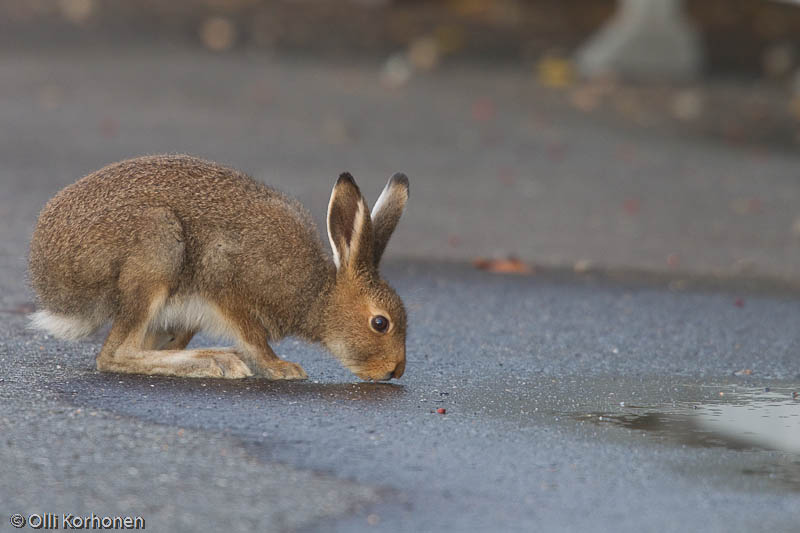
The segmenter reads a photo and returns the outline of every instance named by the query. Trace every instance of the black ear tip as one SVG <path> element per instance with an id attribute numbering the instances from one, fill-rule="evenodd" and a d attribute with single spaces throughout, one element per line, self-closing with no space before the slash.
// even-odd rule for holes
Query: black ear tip
<path id="1" fill-rule="evenodd" d="M 351 184 L 355 185 L 355 181 L 352 175 L 348 172 L 344 172 L 339 175 L 339 177 L 337 181 L 337 185 L 347 182 Z"/>
<path id="2" fill-rule="evenodd" d="M 390 182 L 404 186 L 407 190 L 409 187 L 409 181 L 407 176 L 404 173 L 398 172 L 394 174 L 390 177 Z"/>

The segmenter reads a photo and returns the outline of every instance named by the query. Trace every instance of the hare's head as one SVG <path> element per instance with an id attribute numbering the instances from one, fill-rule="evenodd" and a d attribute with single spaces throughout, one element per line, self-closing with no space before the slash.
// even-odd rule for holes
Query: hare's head
<path id="1" fill-rule="evenodd" d="M 350 174 L 341 174 L 333 189 L 327 213 L 327 228 L 336 267 L 336 280 L 330 297 L 323 338 L 324 344 L 345 366 L 362 379 L 385 380 L 402 376 L 405 366 L 406 313 L 402 301 L 396 293 L 379 275 L 378 266 L 388 241 L 398 222 L 408 198 L 408 179 L 402 173 L 392 176 L 376 203 L 371 214 L 364 199 Z"/>

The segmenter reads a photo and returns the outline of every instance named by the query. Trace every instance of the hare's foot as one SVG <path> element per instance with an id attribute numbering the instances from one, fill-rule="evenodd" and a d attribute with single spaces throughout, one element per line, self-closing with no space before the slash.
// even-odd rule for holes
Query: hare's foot
<path id="1" fill-rule="evenodd" d="M 283 360 L 277 356 L 269 345 L 267 333 L 262 325 L 248 309 L 242 308 L 235 305 L 230 307 L 227 302 L 221 304 L 221 311 L 227 316 L 233 318 L 234 330 L 238 335 L 236 349 L 236 353 L 253 372 L 257 376 L 272 380 L 304 380 L 308 378 L 307 374 L 299 364 Z"/>
<path id="2" fill-rule="evenodd" d="M 234 379 L 243 378 L 253 376 L 253 372 L 250 369 L 239 357 L 236 353 L 218 350 L 201 349 L 182 352 L 192 354 L 185 367 L 179 369 L 181 370 L 186 369 L 190 372 L 183 374 L 176 374 L 190 377 L 214 377 Z"/>
<path id="3" fill-rule="evenodd" d="M 116 351 L 112 357 L 99 357 L 97 361 L 98 370 L 112 372 L 202 378 L 223 378 L 236 379 L 252 376 L 253 372 L 248 367 L 234 352 L 216 349 L 180 350 L 148 350 L 140 351 L 122 348 Z"/>
<path id="4" fill-rule="evenodd" d="M 299 364 L 279 359 L 273 360 L 260 360 L 254 369 L 256 376 L 263 377 L 272 380 L 304 380 L 308 378 L 307 374 Z"/>

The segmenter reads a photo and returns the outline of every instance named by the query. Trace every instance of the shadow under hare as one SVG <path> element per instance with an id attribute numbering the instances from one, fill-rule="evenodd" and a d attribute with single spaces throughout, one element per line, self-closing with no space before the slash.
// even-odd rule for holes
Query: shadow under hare
<path id="1" fill-rule="evenodd" d="M 327 212 L 327 230 L 334 257 L 325 252 L 309 212 L 298 202 L 236 170 L 185 155 L 139 157 L 104 167 L 60 191 L 42 210 L 32 238 L 29 260 L 30 281 L 37 295 L 40 310 L 32 315 L 32 325 L 61 338 L 80 339 L 109 321 L 113 323 L 96 361 L 100 371 L 182 376 L 240 378 L 254 375 L 274 379 L 304 379 L 308 376 L 298 364 L 281 360 L 268 344 L 289 335 L 324 344 L 345 366 L 362 379 L 385 380 L 402 376 L 405 366 L 406 313 L 401 299 L 379 275 L 378 264 L 408 199 L 408 179 L 400 173 L 392 176 L 371 212 L 351 175 L 342 173 L 333 188 Z M 232 349 L 184 349 L 198 330 L 236 342 Z"/>

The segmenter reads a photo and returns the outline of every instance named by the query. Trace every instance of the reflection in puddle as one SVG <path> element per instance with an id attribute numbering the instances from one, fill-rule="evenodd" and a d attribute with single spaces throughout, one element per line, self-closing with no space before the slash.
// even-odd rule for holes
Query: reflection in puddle
<path id="1" fill-rule="evenodd" d="M 675 388 L 682 391 L 690 398 L 672 402 L 665 408 L 622 406 L 617 412 L 596 412 L 579 415 L 572 418 L 599 425 L 611 425 L 639 433 L 645 433 L 686 446 L 711 448 L 720 447 L 735 450 L 771 450 L 741 457 L 745 461 L 737 469 L 739 473 L 768 479 L 794 491 L 800 490 L 800 399 L 793 388 L 757 389 L 737 386 L 689 388 Z M 712 471 L 703 475 L 713 475 Z"/>
<path id="2" fill-rule="evenodd" d="M 792 398 L 791 391 L 782 393 L 761 391 L 746 393 L 733 393 L 735 403 L 725 403 L 698 406 L 697 416 L 689 418 L 699 430 L 714 434 L 729 442 L 738 442 L 749 443 L 756 447 L 800 454 L 800 402 Z"/>
<path id="3" fill-rule="evenodd" d="M 800 455 L 800 401 L 791 389 L 761 389 L 737 387 L 720 388 L 714 399 L 701 402 L 676 403 L 668 409 L 629 408 L 617 413 L 590 413 L 577 418 L 600 424 L 612 424 L 629 429 L 659 433 L 678 438 L 683 444 L 707 447 L 724 447 L 734 449 L 764 449 L 781 451 Z"/>
<path id="4" fill-rule="evenodd" d="M 652 412 L 638 414 L 634 413 L 620 414 L 612 414 L 592 413 L 578 417 L 579 420 L 587 420 L 599 424 L 611 424 L 631 430 L 638 431 L 644 431 L 669 437 L 675 437 L 684 445 L 696 447 L 722 447 L 739 450 L 753 448 L 749 444 L 733 439 L 722 438 L 711 432 L 701 429 L 693 424 L 687 416 L 675 414 L 668 414 Z"/>

